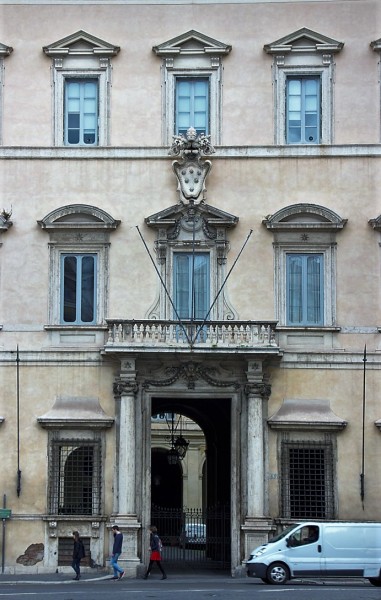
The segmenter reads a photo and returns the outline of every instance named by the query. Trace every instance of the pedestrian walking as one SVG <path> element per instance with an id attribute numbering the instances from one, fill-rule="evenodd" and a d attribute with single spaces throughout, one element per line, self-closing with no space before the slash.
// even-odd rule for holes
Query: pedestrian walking
<path id="1" fill-rule="evenodd" d="M 114 539 L 111 559 L 110 563 L 113 569 L 114 576 L 113 576 L 112 580 L 118 580 L 124 578 L 125 572 L 118 564 L 118 560 L 122 552 L 123 539 L 123 535 L 116 524 L 112 528 Z"/>
<path id="2" fill-rule="evenodd" d="M 72 536 L 73 534 L 74 545 L 73 543 L 72 567 L 76 574 L 74 580 L 78 581 L 81 575 L 80 572 L 80 563 L 81 559 L 85 557 L 85 551 L 83 543 L 79 535 L 79 531 L 73 531 Z"/>
<path id="3" fill-rule="evenodd" d="M 150 536 L 150 559 L 148 568 L 143 578 L 147 579 L 152 569 L 154 563 L 156 563 L 158 567 L 162 574 L 161 580 L 164 580 L 168 578 L 163 568 L 161 563 L 162 555 L 162 544 L 160 539 L 158 535 L 156 526 L 149 526 Z"/>

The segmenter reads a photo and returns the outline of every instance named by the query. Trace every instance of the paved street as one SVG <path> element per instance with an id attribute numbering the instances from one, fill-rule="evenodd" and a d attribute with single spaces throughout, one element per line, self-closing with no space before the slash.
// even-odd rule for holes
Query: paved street
<path id="1" fill-rule="evenodd" d="M 26 599 L 31 598 L 46 600 L 119 600 L 127 598 L 141 600 L 171 600 L 179 597 L 183 600 L 196 600 L 215 598 L 226 600 L 250 600 L 257 598 L 264 600 L 305 600 L 308 595 L 308 600 L 380 600 L 380 589 L 370 585 L 366 580 L 356 579 L 348 581 L 342 580 L 334 580 L 330 581 L 318 580 L 293 581 L 285 586 L 271 586 L 263 584 L 260 580 L 247 578 L 233 579 L 225 573 L 196 574 L 191 575 L 171 574 L 166 581 L 161 581 L 159 575 L 152 576 L 148 581 L 137 579 L 125 579 L 115 582 L 104 576 L 96 577 L 87 574 L 78 582 L 72 581 L 70 574 L 59 574 L 43 576 L 14 576 L 0 575 L 0 598 Z"/>

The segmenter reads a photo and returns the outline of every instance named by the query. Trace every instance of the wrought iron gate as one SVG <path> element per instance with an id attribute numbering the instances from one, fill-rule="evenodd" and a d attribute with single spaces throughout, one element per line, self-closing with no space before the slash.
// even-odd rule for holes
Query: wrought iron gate
<path id="1" fill-rule="evenodd" d="M 158 528 L 158 532 L 163 544 L 163 558 L 166 562 L 178 567 L 195 566 L 199 568 L 226 569 L 230 568 L 230 512 L 227 506 L 218 506 L 205 510 L 181 508 L 168 508 L 153 506 L 151 512 L 151 522 Z"/>

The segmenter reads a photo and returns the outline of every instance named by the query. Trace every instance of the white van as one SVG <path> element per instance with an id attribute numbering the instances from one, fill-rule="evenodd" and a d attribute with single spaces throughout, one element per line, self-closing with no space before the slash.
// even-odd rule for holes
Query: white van
<path id="1" fill-rule="evenodd" d="M 274 584 L 285 584 L 290 578 L 323 577 L 366 577 L 374 586 L 381 586 L 381 523 L 359 522 L 305 522 L 290 526 L 279 535 L 273 538 L 267 543 L 253 550 L 246 564 L 248 576 L 261 578 L 264 582 Z"/>

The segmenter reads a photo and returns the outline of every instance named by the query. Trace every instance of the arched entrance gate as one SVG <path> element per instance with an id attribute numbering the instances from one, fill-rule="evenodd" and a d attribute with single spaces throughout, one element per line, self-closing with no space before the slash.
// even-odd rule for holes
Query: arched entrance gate
<path id="1" fill-rule="evenodd" d="M 153 397 L 152 402 L 152 414 L 182 414 L 196 422 L 201 428 L 205 437 L 205 449 L 200 466 L 200 475 L 202 479 L 202 495 L 197 506 L 186 505 L 185 500 L 190 501 L 189 494 L 183 494 L 183 488 L 187 480 L 188 474 L 183 472 L 182 461 L 172 464 L 168 463 L 168 451 L 164 448 L 153 448 L 151 456 L 151 522 L 156 525 L 164 546 L 164 559 L 173 567 L 184 568 L 188 567 L 229 569 L 231 562 L 231 513 L 230 509 L 231 499 L 230 453 L 231 449 L 231 398 L 161 398 Z M 196 447 L 195 451 L 200 453 Z"/>

